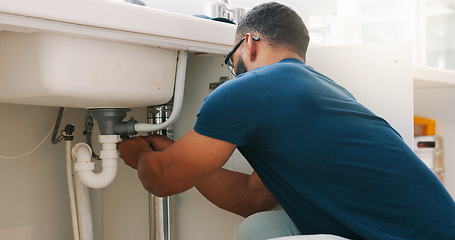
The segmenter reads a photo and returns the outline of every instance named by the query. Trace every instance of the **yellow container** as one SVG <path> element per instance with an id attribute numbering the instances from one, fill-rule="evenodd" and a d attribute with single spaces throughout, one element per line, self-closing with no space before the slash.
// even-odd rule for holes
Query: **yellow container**
<path id="1" fill-rule="evenodd" d="M 423 135 L 435 135 L 436 133 L 435 129 L 436 125 L 436 124 L 435 120 L 414 116 L 414 125 L 419 125 L 423 126 Z"/>

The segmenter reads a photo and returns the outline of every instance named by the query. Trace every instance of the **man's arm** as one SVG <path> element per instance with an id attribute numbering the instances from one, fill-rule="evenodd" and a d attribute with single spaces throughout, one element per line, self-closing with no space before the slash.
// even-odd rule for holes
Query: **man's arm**
<path id="1" fill-rule="evenodd" d="M 120 157 L 124 160 L 127 165 L 137 169 L 139 178 L 146 190 L 158 196 L 167 196 L 183 192 L 196 185 L 205 178 L 221 168 L 229 158 L 236 147 L 234 144 L 200 135 L 193 130 L 185 135 L 180 139 L 162 151 L 153 151 L 146 139 L 140 137 L 126 140 L 118 145 L 118 147 L 121 153 Z"/>
<path id="2" fill-rule="evenodd" d="M 201 135 L 193 131 L 191 131 L 175 143 L 166 137 L 155 135 L 144 138 L 138 138 L 127 140 L 119 145 L 121 157 L 127 165 L 138 169 L 138 175 L 144 187 L 153 194 L 164 196 L 182 192 L 194 186 L 210 201 L 219 207 L 226 210 L 246 217 L 253 213 L 270 209 L 277 206 L 277 202 L 265 187 L 255 172 L 251 175 L 226 170 L 221 168 L 237 146 L 226 142 Z M 151 143 L 156 150 L 162 152 L 153 152 L 149 145 Z"/>
<path id="3" fill-rule="evenodd" d="M 205 179 L 196 186 L 199 191 L 210 201 L 217 206 L 223 209 L 242 216 L 246 217 L 257 212 L 270 210 L 279 205 L 277 201 L 264 185 L 256 173 L 256 171 L 249 175 L 224 169 L 220 169 Z"/>

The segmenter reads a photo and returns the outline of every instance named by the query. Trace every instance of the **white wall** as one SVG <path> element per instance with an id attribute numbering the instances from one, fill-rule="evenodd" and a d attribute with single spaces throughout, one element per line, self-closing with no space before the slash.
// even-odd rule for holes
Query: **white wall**
<path id="1" fill-rule="evenodd" d="M 399 132 L 408 146 L 412 147 L 413 143 L 413 91 L 412 68 L 412 47 L 411 43 L 395 43 L 391 44 L 383 43 L 378 44 L 368 44 L 345 46 L 326 46 L 309 48 L 307 56 L 307 63 L 316 70 L 329 77 L 352 93 L 357 100 L 359 102 L 384 119 Z"/>
<path id="2" fill-rule="evenodd" d="M 72 239 L 72 230 L 66 174 L 65 155 L 65 143 L 61 142 L 56 145 L 51 144 L 49 136 L 42 146 L 29 155 L 18 159 L 5 159 L 0 157 L 0 240 L 53 240 Z M 123 164 L 119 159 L 118 175 L 112 184 L 103 190 L 91 190 L 93 209 L 95 239 L 99 240 L 104 239 L 114 240 L 119 239 L 148 239 L 148 195 L 138 180 L 136 171 Z M 58 111 L 57 107 L 42 107 L 0 103 L 0 155 L 7 156 L 15 156 L 20 155 L 34 148 L 49 132 L 54 126 Z M 59 133 L 67 123 L 75 124 L 74 140 L 72 144 L 85 141 L 83 134 L 86 109 L 70 109 L 64 111 Z M 145 108 L 134 109 L 131 113 L 142 122 L 146 122 L 146 112 Z M 93 137 L 94 150 L 99 153 L 99 146 L 97 136 L 98 131 L 96 127 Z"/>
<path id="3" fill-rule="evenodd" d="M 65 146 L 64 142 L 52 146 L 49 137 L 41 147 L 29 155 L 18 159 L 8 159 L 0 158 L 0 239 L 11 240 L 15 239 L 28 240 L 34 239 L 59 240 L 72 238 L 71 223 L 67 186 L 65 164 Z M 13 156 L 22 154 L 34 148 L 46 135 L 53 127 L 57 116 L 58 108 L 50 107 L 38 107 L 0 103 L 0 155 Z M 68 109 L 64 114 L 62 121 L 63 126 L 69 122 L 75 123 L 77 132 L 82 134 L 83 126 L 82 118 L 75 117 L 82 114 L 82 110 Z"/>

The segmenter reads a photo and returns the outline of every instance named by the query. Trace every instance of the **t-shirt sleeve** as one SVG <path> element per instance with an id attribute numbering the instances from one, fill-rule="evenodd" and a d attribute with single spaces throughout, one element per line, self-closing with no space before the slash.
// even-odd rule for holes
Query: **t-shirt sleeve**
<path id="1" fill-rule="evenodd" d="M 212 92 L 205 100 L 198 114 L 194 130 L 200 134 L 213 138 L 229 142 L 241 147 L 253 141 L 267 130 L 268 125 L 266 97 L 264 93 L 263 88 L 259 80 L 255 74 L 245 74 L 247 75 L 225 83 Z"/>

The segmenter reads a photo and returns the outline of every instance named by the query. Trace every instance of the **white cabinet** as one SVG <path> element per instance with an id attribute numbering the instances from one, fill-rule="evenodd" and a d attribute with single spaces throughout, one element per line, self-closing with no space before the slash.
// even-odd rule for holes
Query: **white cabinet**
<path id="1" fill-rule="evenodd" d="M 352 93 L 357 100 L 379 116 L 384 118 L 387 121 L 401 134 L 408 146 L 412 147 L 413 137 L 413 110 L 412 67 L 412 45 L 409 43 L 398 43 L 394 44 L 369 44 L 346 46 L 315 47 L 308 50 L 308 65 L 312 66 L 316 70 L 329 77 Z"/>
<path id="2" fill-rule="evenodd" d="M 413 69 L 414 89 L 421 89 L 444 88 L 455 88 L 455 71 L 449 70 L 438 69 L 433 67 L 420 65 L 414 65 Z"/>

